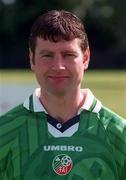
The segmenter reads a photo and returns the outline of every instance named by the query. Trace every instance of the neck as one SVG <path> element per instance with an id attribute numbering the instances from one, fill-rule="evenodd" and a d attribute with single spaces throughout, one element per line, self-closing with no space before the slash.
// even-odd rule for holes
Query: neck
<path id="1" fill-rule="evenodd" d="M 84 103 L 85 97 L 84 93 L 83 93 L 79 90 L 76 92 L 70 93 L 62 97 L 53 96 L 52 94 L 49 94 L 42 92 L 41 91 L 40 100 L 48 113 L 50 115 L 59 121 L 63 123 L 67 121 L 76 115 L 79 109 L 82 105 Z"/>

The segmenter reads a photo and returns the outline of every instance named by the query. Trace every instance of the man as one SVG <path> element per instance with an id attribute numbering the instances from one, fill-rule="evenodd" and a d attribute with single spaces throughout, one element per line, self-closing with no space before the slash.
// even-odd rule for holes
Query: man
<path id="1" fill-rule="evenodd" d="M 53 10 L 42 15 L 36 20 L 31 29 L 29 44 L 30 65 L 36 76 L 36 78 L 40 86 L 31 96 L 27 98 L 23 104 L 15 108 L 1 117 L 0 122 L 0 180 L 14 179 L 21 180 L 95 180 L 109 180 L 122 180 L 126 179 L 126 122 L 119 116 L 103 106 L 99 100 L 97 100 L 89 89 L 81 89 L 81 84 L 85 71 L 88 67 L 90 57 L 90 53 L 87 36 L 84 27 L 79 19 L 73 14 L 63 10 L 59 11 Z"/>

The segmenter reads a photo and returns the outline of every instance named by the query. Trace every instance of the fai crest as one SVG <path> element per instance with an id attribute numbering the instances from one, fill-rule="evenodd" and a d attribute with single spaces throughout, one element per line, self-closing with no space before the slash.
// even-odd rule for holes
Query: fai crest
<path id="1" fill-rule="evenodd" d="M 54 158 L 52 163 L 53 169 L 54 170 L 56 174 L 61 175 L 65 175 L 69 173 L 71 171 L 73 164 L 72 160 L 68 155 L 64 154 L 60 154 L 58 155 Z"/>

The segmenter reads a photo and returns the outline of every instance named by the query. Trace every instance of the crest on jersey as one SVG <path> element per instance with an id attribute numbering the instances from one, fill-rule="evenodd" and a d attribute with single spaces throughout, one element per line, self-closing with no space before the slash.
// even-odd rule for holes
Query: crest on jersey
<path id="1" fill-rule="evenodd" d="M 65 175 L 69 173 L 71 171 L 73 164 L 72 160 L 68 155 L 64 154 L 60 154 L 58 155 L 54 158 L 52 163 L 53 169 L 54 170 L 56 174 L 61 175 Z"/>

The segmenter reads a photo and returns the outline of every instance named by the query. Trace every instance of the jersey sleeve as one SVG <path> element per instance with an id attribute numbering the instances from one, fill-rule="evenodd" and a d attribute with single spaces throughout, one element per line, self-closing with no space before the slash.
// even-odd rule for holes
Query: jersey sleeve
<path id="1" fill-rule="evenodd" d="M 12 163 L 13 155 L 11 150 L 12 140 L 13 137 L 10 132 L 9 134 L 8 128 L 9 130 L 10 126 L 9 122 L 10 118 L 9 118 L 5 115 L 0 118 L 0 180 L 5 180 L 10 178 L 11 176 L 12 178 L 13 171 L 13 167 Z"/>
<path id="2" fill-rule="evenodd" d="M 124 167 L 122 171 L 121 180 L 125 180 L 126 178 L 126 158 L 125 160 Z"/>
<path id="3" fill-rule="evenodd" d="M 11 160 L 11 156 L 10 158 L 11 154 L 9 153 L 7 154 L 6 155 L 6 156 L 1 159 L 0 162 L 0 180 L 3 180 L 8 179 L 12 177 L 13 177 L 13 166 Z"/>
<path id="4" fill-rule="evenodd" d="M 126 120 L 121 117 L 115 113 L 113 112 L 109 109 L 105 107 L 103 107 L 100 112 L 99 115 L 100 115 L 100 119 L 104 127 L 108 137 L 108 139 L 113 150 L 113 154 L 116 164 L 119 176 L 119 179 L 122 180 L 126 179 Z"/>

